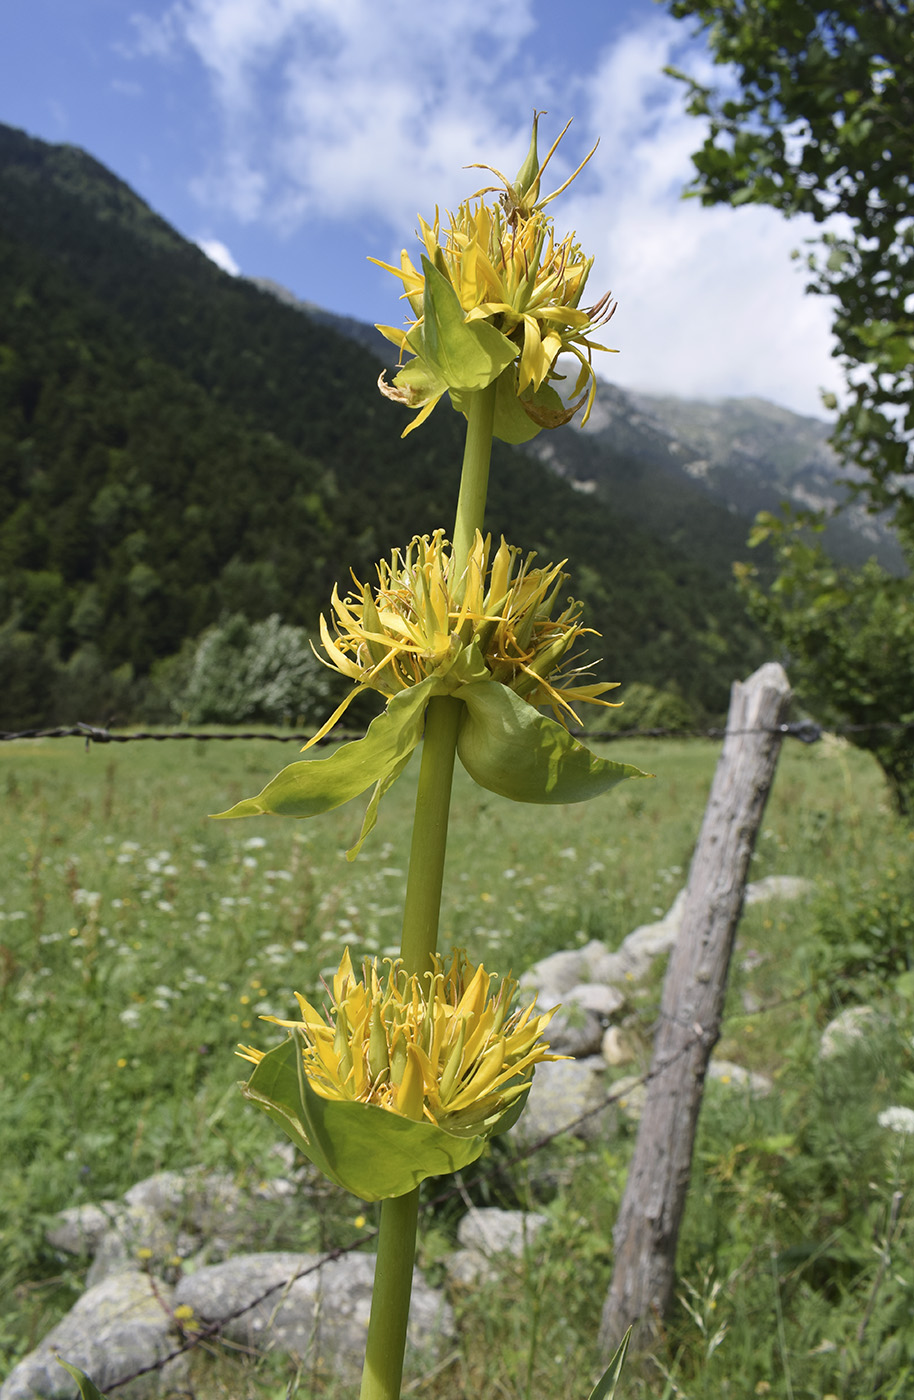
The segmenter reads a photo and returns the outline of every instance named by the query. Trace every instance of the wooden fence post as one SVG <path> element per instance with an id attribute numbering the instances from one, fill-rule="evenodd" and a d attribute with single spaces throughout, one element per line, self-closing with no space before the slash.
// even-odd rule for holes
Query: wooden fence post
<path id="1" fill-rule="evenodd" d="M 636 1327 L 633 1340 L 642 1350 L 656 1338 L 673 1297 L 675 1254 L 690 1175 L 693 1144 L 707 1066 L 719 1034 L 729 965 L 751 855 L 774 774 L 782 737 L 778 727 L 783 721 L 791 694 L 786 674 L 777 663 L 766 663 L 744 683 L 733 684 L 726 734 L 689 875 L 681 928 L 666 973 L 647 1096 L 614 1236 L 616 1263 L 603 1312 L 600 1340 L 607 1353 L 613 1351 L 630 1325 Z"/>

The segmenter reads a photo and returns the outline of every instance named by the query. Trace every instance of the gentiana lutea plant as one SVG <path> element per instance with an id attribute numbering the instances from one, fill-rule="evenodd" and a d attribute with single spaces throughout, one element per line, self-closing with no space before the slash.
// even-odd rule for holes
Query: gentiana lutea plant
<path id="1" fill-rule="evenodd" d="M 405 431 L 414 431 L 445 397 L 468 421 L 453 530 L 414 538 L 377 565 L 377 580 L 334 593 L 321 624 L 323 659 L 351 682 L 351 693 L 310 742 L 325 737 L 357 694 L 374 688 L 387 702 L 362 739 L 342 745 L 327 758 L 299 760 L 221 816 L 318 816 L 371 789 L 354 857 L 376 824 L 381 800 L 421 745 L 421 757 L 399 957 L 382 968 L 368 960 L 357 974 L 345 953 L 322 1011 L 299 995 L 300 1021 L 278 1021 L 289 1034 L 275 1049 L 240 1048 L 255 1068 L 242 1092 L 265 1111 L 322 1173 L 363 1199 L 382 1201 L 376 1272 L 361 1392 L 362 1400 L 395 1400 L 400 1394 L 421 1181 L 465 1167 L 480 1156 L 489 1138 L 513 1125 L 523 1108 L 536 1065 L 551 1058 L 547 1036 L 551 1010 L 510 1006 L 516 985 L 468 962 L 461 950 L 439 955 L 437 937 L 453 770 L 456 757 L 478 785 L 512 800 L 545 804 L 583 802 L 644 773 L 594 755 L 568 732 L 580 703 L 607 705 L 613 684 L 595 681 L 580 661 L 581 607 L 568 597 L 564 563 L 541 565 L 516 546 L 483 534 L 492 436 L 517 444 L 590 410 L 593 399 L 595 334 L 615 309 L 608 296 L 583 304 L 591 266 L 572 233 L 558 238 L 548 207 L 571 181 L 543 197 L 542 176 L 559 142 L 539 161 L 536 116 L 529 151 L 517 177 L 480 190 L 454 213 L 421 222 L 421 270 L 404 251 L 396 276 L 413 315 L 405 329 L 379 327 L 401 350 L 401 367 L 382 392 L 416 412 Z M 579 370 L 569 401 L 557 392 L 560 355 L 575 359 Z M 599 1392 L 607 1398 L 618 1367 L 616 1357 Z"/>

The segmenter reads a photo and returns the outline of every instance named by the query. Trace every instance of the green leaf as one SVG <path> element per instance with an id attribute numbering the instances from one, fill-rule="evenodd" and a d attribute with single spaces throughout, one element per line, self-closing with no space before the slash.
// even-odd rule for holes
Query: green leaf
<path id="1" fill-rule="evenodd" d="M 510 364 L 500 375 L 497 382 L 493 435 L 500 440 L 516 446 L 532 440 L 544 426 L 553 426 L 569 420 L 568 410 L 556 390 L 546 383 L 534 392 L 527 390 L 520 399 L 517 394 L 517 377 L 515 364 Z M 470 401 L 459 391 L 450 389 L 450 397 L 454 407 L 466 415 Z M 524 408 L 523 403 L 530 404 L 544 421 L 536 421 Z"/>
<path id="2" fill-rule="evenodd" d="M 411 749 L 404 757 L 377 782 L 365 814 L 359 836 L 354 846 L 346 852 L 347 861 L 353 862 L 358 855 L 364 842 L 376 824 L 380 801 L 404 770 L 413 754 Z"/>
<path id="3" fill-rule="evenodd" d="M 374 1201 L 405 1194 L 430 1176 L 444 1175 L 463 1168 L 479 1158 L 487 1138 L 479 1136 L 457 1136 L 427 1121 L 416 1122 L 374 1105 L 325 1099 L 312 1089 L 303 1071 L 299 1039 L 293 1036 L 265 1055 L 242 1090 L 246 1098 L 262 1107 L 325 1176 L 365 1201 Z"/>
<path id="4" fill-rule="evenodd" d="M 435 368 L 429 365 L 424 358 L 417 358 L 410 361 L 400 369 L 392 382 L 401 393 L 403 402 L 410 408 L 418 408 L 441 396 L 448 387 Z"/>
<path id="5" fill-rule="evenodd" d="M 589 1400 L 612 1400 L 621 1374 L 632 1333 L 632 1327 L 629 1327 L 605 1371 L 590 1395 Z"/>
<path id="6" fill-rule="evenodd" d="M 462 688 L 458 695 L 468 708 L 458 735 L 458 754 L 466 770 L 479 785 L 511 800 L 547 804 L 561 804 L 589 800 L 628 778 L 651 776 L 632 766 L 601 759 L 576 740 L 556 721 L 544 716 L 502 684 L 485 682 Z"/>
<path id="7" fill-rule="evenodd" d="M 66 1370 L 77 1384 L 82 1400 L 106 1400 L 105 1396 L 101 1393 L 93 1381 L 80 1369 L 57 1356 L 58 1364 Z"/>
<path id="8" fill-rule="evenodd" d="M 271 814 L 304 818 L 319 815 L 343 804 L 375 784 L 383 784 L 384 792 L 399 774 L 422 737 L 426 704 L 430 698 L 445 691 L 443 683 L 438 677 L 429 677 L 419 684 L 392 697 L 385 711 L 373 720 L 363 738 L 344 745 L 328 758 L 319 760 L 301 760 L 286 767 L 255 797 L 242 800 L 230 809 L 214 815 L 220 819 Z M 362 841 L 373 823 L 363 829 Z"/>
<path id="9" fill-rule="evenodd" d="M 438 374 L 449 388 L 465 391 L 485 388 L 518 356 L 518 347 L 486 320 L 467 322 L 457 294 L 448 279 L 423 256 L 422 262 L 425 278 L 422 325 L 408 334 L 408 344 L 429 367 L 433 374 Z"/>

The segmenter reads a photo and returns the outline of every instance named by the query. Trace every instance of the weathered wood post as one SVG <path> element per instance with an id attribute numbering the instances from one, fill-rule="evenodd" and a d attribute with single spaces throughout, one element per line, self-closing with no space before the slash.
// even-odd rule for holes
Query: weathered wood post
<path id="1" fill-rule="evenodd" d="M 636 1329 L 632 1341 L 642 1349 L 656 1338 L 673 1296 L 676 1247 L 689 1181 L 694 1138 L 708 1061 L 719 1036 L 729 964 L 751 855 L 774 774 L 782 737 L 779 731 L 791 696 L 786 674 L 777 663 L 767 663 L 743 683 L 733 684 L 725 738 L 690 870 L 681 927 L 666 974 L 646 1102 L 614 1234 L 615 1266 L 602 1317 L 601 1344 L 610 1353 L 632 1323 Z"/>

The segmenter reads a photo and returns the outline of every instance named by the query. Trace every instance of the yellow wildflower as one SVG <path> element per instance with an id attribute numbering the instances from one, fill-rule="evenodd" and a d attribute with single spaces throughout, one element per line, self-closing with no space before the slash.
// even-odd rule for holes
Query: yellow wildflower
<path id="1" fill-rule="evenodd" d="M 570 598 L 559 612 L 559 596 L 567 580 L 562 564 L 533 567 L 534 554 L 525 556 L 502 540 L 493 557 L 491 537 L 477 533 L 467 564 L 459 574 L 443 531 L 415 538 L 407 548 L 379 563 L 376 589 L 354 578 L 355 589 L 344 598 L 332 592 L 333 632 L 323 615 L 320 620 L 321 639 L 330 665 L 353 682 L 355 688 L 310 743 L 327 733 L 357 693 L 370 687 L 389 698 L 435 675 L 452 691 L 485 678 L 502 683 L 536 707 L 548 706 L 566 726 L 568 718 L 579 724 L 573 702 L 611 704 L 600 698 L 614 683 L 578 683 L 586 673 L 570 653 L 579 638 L 592 630 L 581 626 L 581 604 Z"/>
<path id="2" fill-rule="evenodd" d="M 499 379 L 500 394 L 495 433 L 509 441 L 524 441 L 542 428 L 567 423 L 586 402 L 584 422 L 590 414 L 596 387 L 591 352 L 609 349 L 591 338 L 596 329 L 611 318 L 615 308 L 608 292 L 587 308 L 580 304 L 594 259 L 585 257 L 574 233 L 558 238 L 544 207 L 563 191 L 587 161 L 558 189 L 540 201 L 540 179 L 562 136 L 539 165 L 536 156 L 537 113 L 529 155 L 515 183 L 493 170 L 505 186 L 496 204 L 484 202 L 492 187 L 480 191 L 442 221 L 438 209 L 432 224 L 419 217 L 423 250 L 421 272 L 403 249 L 400 268 L 371 259 L 400 279 L 414 318 L 405 329 L 382 325 L 377 328 L 405 354 L 413 356 L 389 386 L 381 375 L 381 392 L 420 411 L 406 432 L 422 423 L 446 390 L 457 408 L 464 409 L 464 394 Z M 556 368 L 558 357 L 567 352 L 579 360 L 580 368 L 571 403 L 565 405 L 549 384 L 563 377 Z"/>
<path id="3" fill-rule="evenodd" d="M 492 975 L 468 963 L 463 952 L 454 952 L 448 964 L 435 957 L 431 974 L 408 976 L 399 961 L 389 962 L 386 977 L 380 977 L 376 963 L 365 960 L 361 980 L 355 977 L 347 949 L 332 981 L 330 1010 L 324 1016 L 301 995 L 297 995 L 302 1021 L 269 1020 L 289 1029 L 300 1038 L 303 1069 L 311 1089 L 326 1100 L 376 1106 L 415 1122 L 425 1121 L 460 1137 L 485 1136 L 527 1091 L 537 1062 L 560 1057 L 551 1054 L 543 1033 L 553 1013 L 535 1014 L 535 1004 L 514 1012 L 508 1011 L 517 984 L 509 977 L 502 979 L 497 993 L 491 994 Z M 238 1054 L 257 1065 L 264 1053 L 243 1045 Z"/>

